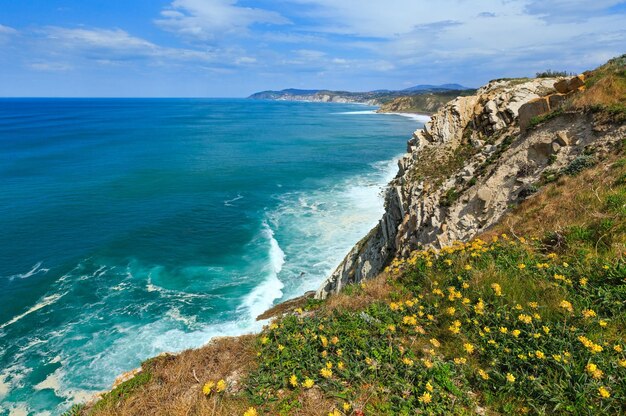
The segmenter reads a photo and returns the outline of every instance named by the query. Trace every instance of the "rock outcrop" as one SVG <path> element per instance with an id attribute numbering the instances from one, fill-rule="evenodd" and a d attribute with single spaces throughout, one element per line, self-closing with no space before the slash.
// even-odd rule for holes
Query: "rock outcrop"
<path id="1" fill-rule="evenodd" d="M 593 151 L 597 152 L 626 137 L 626 129 L 624 125 L 600 129 L 595 128 L 592 113 L 567 112 L 534 129 L 520 132 L 520 118 L 541 114 L 562 103 L 562 95 L 571 93 L 582 78 L 564 79 L 567 93 L 556 92 L 554 86 L 563 80 L 550 78 L 493 81 L 477 91 L 476 95 L 456 98 L 437 112 L 422 130 L 416 131 L 408 142 L 407 153 L 400 159 L 398 175 L 388 186 L 385 196 L 385 213 L 377 226 L 349 252 L 343 261 L 318 289 L 316 298 L 325 298 L 330 294 L 339 292 L 345 285 L 377 276 L 394 256 L 406 257 L 417 248 L 445 246 L 457 240 L 468 240 L 497 222 L 510 206 L 532 195 L 542 177 L 565 168 L 576 158 Z"/>

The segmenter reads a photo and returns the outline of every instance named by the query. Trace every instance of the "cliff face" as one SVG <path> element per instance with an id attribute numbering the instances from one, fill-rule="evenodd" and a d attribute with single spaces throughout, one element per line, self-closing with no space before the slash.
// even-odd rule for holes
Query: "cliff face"
<path id="1" fill-rule="evenodd" d="M 466 90 L 460 90 L 431 93 L 422 93 L 422 94 L 396 98 L 391 101 L 382 104 L 377 112 L 382 113 L 391 113 L 404 112 L 428 114 L 432 114 L 438 110 L 451 100 L 459 96 L 466 96 L 474 94 L 474 90 Z"/>
<path id="2" fill-rule="evenodd" d="M 422 130 L 416 131 L 408 142 L 407 152 L 399 162 L 399 172 L 385 192 L 385 213 L 377 226 L 349 252 L 343 261 L 318 289 L 315 297 L 322 298 L 338 292 L 346 285 L 376 276 L 394 256 L 405 257 L 416 248 L 445 246 L 456 240 L 468 240 L 497 222 L 509 207 L 531 196 L 545 179 L 571 165 L 585 163 L 593 153 L 602 152 L 613 143 L 626 137 L 626 128 L 622 125 L 596 125 L 592 113 L 566 112 L 536 127 L 522 133 L 519 126 L 519 112 L 522 105 L 555 93 L 554 86 L 559 79 L 502 80 L 493 81 L 481 88 L 472 96 L 460 97 L 450 102 L 437 112 Z"/>

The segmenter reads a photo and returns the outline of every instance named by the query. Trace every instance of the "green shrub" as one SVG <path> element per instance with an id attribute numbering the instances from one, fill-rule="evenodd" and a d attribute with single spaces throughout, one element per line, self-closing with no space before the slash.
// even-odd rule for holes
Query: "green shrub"
<path id="1" fill-rule="evenodd" d="M 586 169 L 594 166 L 597 162 L 596 158 L 592 155 L 580 155 L 571 162 L 568 166 L 563 169 L 563 173 L 572 176 L 577 174 Z"/>

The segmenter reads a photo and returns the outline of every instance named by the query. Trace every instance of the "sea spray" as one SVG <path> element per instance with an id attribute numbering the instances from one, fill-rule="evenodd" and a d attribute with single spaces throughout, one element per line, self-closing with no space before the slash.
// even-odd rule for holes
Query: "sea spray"
<path id="1" fill-rule="evenodd" d="M 283 294 L 282 290 L 284 285 L 278 277 L 285 263 L 285 254 L 274 237 L 274 233 L 267 223 L 263 222 L 262 234 L 267 240 L 269 247 L 268 258 L 268 262 L 265 266 L 267 276 L 264 281 L 253 290 L 245 299 L 242 306 L 247 312 L 252 321 L 256 320 L 256 317 L 272 306 L 273 302 L 277 299 L 281 298 Z"/>
<path id="2" fill-rule="evenodd" d="M 24 409 L 33 414 L 47 411 L 57 414 L 90 394 L 109 388 L 115 377 L 159 353 L 201 346 L 213 337 L 257 331 L 264 324 L 255 317 L 271 305 L 316 287 L 349 250 L 376 222 L 382 212 L 381 190 L 396 171 L 394 156 L 403 150 L 416 122 L 400 116 L 339 114 L 334 113 L 373 109 L 355 105 L 224 100 L 3 100 L 0 128 L 0 274 L 0 415 L 7 409 Z"/>

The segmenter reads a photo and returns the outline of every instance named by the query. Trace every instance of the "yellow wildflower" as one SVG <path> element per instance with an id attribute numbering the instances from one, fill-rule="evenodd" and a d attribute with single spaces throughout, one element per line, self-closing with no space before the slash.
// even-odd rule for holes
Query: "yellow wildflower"
<path id="1" fill-rule="evenodd" d="M 210 395 L 215 385 L 216 384 L 212 381 L 208 381 L 210 382 L 205 383 L 202 390 L 203 394 L 207 396 Z"/>
<path id="2" fill-rule="evenodd" d="M 414 361 L 411 359 L 406 357 L 402 360 L 404 364 L 408 366 L 412 366 L 414 365 Z"/>
<path id="3" fill-rule="evenodd" d="M 448 330 L 454 334 L 458 334 L 460 331 L 461 326 L 461 322 L 459 320 L 455 320 L 448 328 Z"/>
<path id="4" fill-rule="evenodd" d="M 312 379 L 308 378 L 307 377 L 303 383 L 302 382 L 303 387 L 307 388 L 308 389 L 312 388 L 314 385 L 314 381 Z"/>
<path id="5" fill-rule="evenodd" d="M 327 363 L 326 361 L 326 365 L 325 363 L 327 369 L 332 369 L 333 367 L 333 363 L 329 361 Z"/>
<path id="6" fill-rule="evenodd" d="M 614 351 L 615 351 L 619 353 L 621 353 L 623 351 L 623 347 L 621 345 L 617 344 L 613 346 Z"/>
<path id="7" fill-rule="evenodd" d="M 489 374 L 485 371 L 481 369 L 479 369 L 478 372 L 479 376 L 484 380 L 488 380 L 490 378 Z"/>
<path id="8" fill-rule="evenodd" d="M 516 379 L 511 373 L 507 373 L 506 376 L 506 380 L 510 383 L 514 383 Z"/>
<path id="9" fill-rule="evenodd" d="M 325 378 L 329 378 L 332 377 L 333 373 L 332 370 L 327 368 L 324 368 L 320 370 L 320 375 Z"/>
<path id="10" fill-rule="evenodd" d="M 464 346 L 465 351 L 470 354 L 472 354 L 474 352 L 475 348 L 471 343 L 465 343 Z"/>
<path id="11" fill-rule="evenodd" d="M 429 382 L 428 381 L 425 387 L 426 390 L 430 392 L 432 392 L 434 389 L 431 383 Z"/>
<path id="12" fill-rule="evenodd" d="M 591 318 L 596 316 L 597 315 L 595 311 L 588 309 L 584 309 L 582 312 L 582 316 L 585 318 Z"/>
<path id="13" fill-rule="evenodd" d="M 415 316 L 406 316 L 404 317 L 403 318 L 403 323 L 406 325 L 410 325 L 412 326 L 417 325 L 417 320 Z"/>
<path id="14" fill-rule="evenodd" d="M 599 369 L 598 369 L 597 365 L 596 365 L 592 363 L 588 363 L 586 367 L 585 367 L 587 372 L 595 379 L 601 379 L 603 375 L 603 371 Z"/>
<path id="15" fill-rule="evenodd" d="M 518 316 L 518 320 L 524 323 L 528 324 L 532 323 L 532 317 L 528 315 L 524 314 L 519 314 Z"/>
<path id="16" fill-rule="evenodd" d="M 455 314 L 456 310 L 454 307 L 449 307 L 446 309 L 446 313 L 451 316 L 453 316 Z"/>
<path id="17" fill-rule="evenodd" d="M 339 370 L 343 370 L 345 368 L 345 364 L 341 361 L 339 362 L 338 362 L 337 366 Z"/>
<path id="18" fill-rule="evenodd" d="M 290 383 L 292 387 L 297 387 L 299 383 L 298 384 L 298 379 L 296 375 L 291 375 L 289 382 Z"/>
<path id="19" fill-rule="evenodd" d="M 322 344 L 323 347 L 326 348 L 328 344 L 328 341 L 326 337 L 324 336 L 320 336 L 320 340 Z"/>
<path id="20" fill-rule="evenodd" d="M 502 292 L 501 287 L 498 283 L 493 283 L 492 285 L 491 283 L 491 288 L 492 288 L 496 296 L 502 296 Z"/>
<path id="21" fill-rule="evenodd" d="M 327 414 L 329 415 L 327 416 L 342 416 L 340 411 L 336 409 L 335 409 Z"/>
<path id="22" fill-rule="evenodd" d="M 610 397 L 610 393 L 609 392 L 606 388 L 602 386 L 603 387 L 598 388 L 598 392 L 600 396 L 600 397 L 604 398 L 608 398 Z"/>
<path id="23" fill-rule="evenodd" d="M 339 338 L 335 336 L 333 338 L 332 336 L 331 342 L 334 346 L 335 345 L 339 342 Z"/>
<path id="24" fill-rule="evenodd" d="M 433 338 L 431 340 L 430 338 L 430 343 L 435 347 L 440 347 L 441 344 L 440 343 L 437 339 Z"/>
<path id="25" fill-rule="evenodd" d="M 505 334 L 508 332 L 508 328 L 504 327 L 500 327 L 499 330 L 500 333 Z"/>
<path id="26" fill-rule="evenodd" d="M 522 263 L 521 263 L 517 265 L 518 269 L 522 270 L 526 268 L 526 265 Z"/>
<path id="27" fill-rule="evenodd" d="M 517 330 L 513 330 L 512 333 L 512 335 L 517 338 L 520 335 L 521 331 L 516 329 Z"/>
<path id="28" fill-rule="evenodd" d="M 390 325 L 388 325 L 387 329 L 392 332 L 395 332 L 396 330 L 396 326 L 392 324 Z"/>
<path id="29" fill-rule="evenodd" d="M 261 343 L 264 345 L 268 343 L 269 342 L 269 338 L 267 337 L 262 337 L 261 339 Z"/>
<path id="30" fill-rule="evenodd" d="M 351 404 L 346 402 L 342 405 L 344 411 L 346 412 L 350 410 L 351 406 Z"/>
<path id="31" fill-rule="evenodd" d="M 279 344 L 277 348 L 278 348 L 278 350 L 282 352 L 285 348 L 282 344 Z"/>
<path id="32" fill-rule="evenodd" d="M 463 364 L 465 364 L 467 361 L 467 359 L 463 357 L 457 357 L 459 358 L 454 358 L 454 363 L 458 365 Z M 625 362 L 626 364 L 626 359 Z"/>
<path id="33" fill-rule="evenodd" d="M 565 309 L 570 312 L 574 311 L 573 310 L 572 304 L 568 301 L 564 300 L 562 300 L 559 305 L 561 308 Z"/>
<path id="34" fill-rule="evenodd" d="M 258 414 L 255 408 L 251 407 L 250 407 L 244 412 L 243 416 L 257 416 Z"/>
<path id="35" fill-rule="evenodd" d="M 537 309 L 538 307 L 538 303 L 536 302 L 528 302 L 528 306 L 533 309 Z"/>
<path id="36" fill-rule="evenodd" d="M 545 354 L 541 351 L 537 350 L 535 353 L 535 356 L 540 359 L 544 359 L 545 358 Z"/>
<path id="37" fill-rule="evenodd" d="M 474 305 L 474 310 L 477 314 L 482 315 L 484 314 L 484 302 L 480 297 L 479 299 L 475 306 Z"/>
<path id="38" fill-rule="evenodd" d="M 584 287 L 587 285 L 588 281 L 588 279 L 586 278 L 581 278 L 579 281 L 580 285 Z"/>
<path id="39" fill-rule="evenodd" d="M 422 403 L 427 404 L 431 402 L 432 400 L 432 395 L 430 394 L 431 393 L 425 392 L 417 399 Z"/>
<path id="40" fill-rule="evenodd" d="M 465 265 L 464 269 L 467 271 L 468 271 L 472 270 L 472 266 L 468 264 L 469 265 Z"/>
<path id="41" fill-rule="evenodd" d="M 216 387 L 216 391 L 219 393 L 223 392 L 226 390 L 227 386 L 226 382 L 222 379 L 221 379 L 217 382 Z"/>

